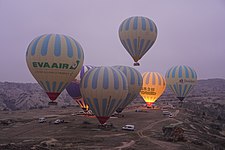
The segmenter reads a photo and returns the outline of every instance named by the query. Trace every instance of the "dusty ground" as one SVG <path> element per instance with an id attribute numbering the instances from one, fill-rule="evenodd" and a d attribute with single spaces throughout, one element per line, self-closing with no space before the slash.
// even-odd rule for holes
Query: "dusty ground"
<path id="1" fill-rule="evenodd" d="M 186 111 L 181 108 L 170 109 L 168 110 L 174 113 L 175 117 L 171 118 L 162 115 L 162 110 L 158 109 L 149 109 L 145 112 L 135 112 L 136 107 L 128 109 L 123 113 L 124 117 L 120 118 L 112 117 L 107 122 L 108 124 L 112 123 L 114 127 L 102 129 L 98 127 L 98 122 L 96 118 L 92 116 L 73 115 L 80 111 L 80 108 L 52 108 L 48 108 L 39 110 L 19 111 L 4 111 L 0 112 L 0 120 L 9 121 L 8 125 L 4 124 L 0 124 L 0 149 L 13 149 L 18 150 L 35 149 L 39 150 L 56 149 L 80 150 L 87 149 L 113 149 L 117 150 L 122 149 L 129 149 L 146 150 L 150 149 L 155 150 L 189 150 L 187 149 L 195 150 L 199 149 L 210 150 L 212 149 L 219 150 L 225 149 L 225 141 L 224 130 L 220 131 L 213 131 L 208 125 L 208 119 L 201 119 L 199 115 L 194 117 Z M 175 142 L 169 142 L 164 139 L 162 133 L 162 127 L 171 124 L 179 124 L 185 131 L 185 141 Z M 135 131 L 127 131 L 121 130 L 121 127 L 127 124 L 135 124 Z M 65 123 L 59 124 L 48 123 L 57 119 L 62 119 L 66 121 Z M 47 123 L 38 123 L 38 117 L 47 117 Z"/>

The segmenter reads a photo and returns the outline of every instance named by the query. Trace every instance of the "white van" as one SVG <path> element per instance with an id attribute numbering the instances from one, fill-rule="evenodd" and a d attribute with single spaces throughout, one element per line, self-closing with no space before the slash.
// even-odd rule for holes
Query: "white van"
<path id="1" fill-rule="evenodd" d="M 170 115 L 172 113 L 168 111 L 163 111 L 163 115 Z"/>
<path id="2" fill-rule="evenodd" d="M 134 131 L 135 128 L 134 125 L 124 125 L 126 126 L 122 127 L 122 130 L 125 130 Z"/>

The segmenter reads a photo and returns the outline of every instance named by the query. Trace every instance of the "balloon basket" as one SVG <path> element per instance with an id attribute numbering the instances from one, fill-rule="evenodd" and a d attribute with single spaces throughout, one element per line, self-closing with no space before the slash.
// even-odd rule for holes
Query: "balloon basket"
<path id="1" fill-rule="evenodd" d="M 181 109 L 183 106 L 183 101 L 179 101 L 178 104 Z"/>
<path id="2" fill-rule="evenodd" d="M 82 109 L 84 113 L 88 113 L 90 111 L 88 109 L 84 108 L 82 108 Z"/>
<path id="3" fill-rule="evenodd" d="M 102 124 L 99 124 L 98 127 L 100 129 L 109 129 L 113 128 L 113 124 L 111 123 L 108 124 L 106 123 Z"/>
<path id="4" fill-rule="evenodd" d="M 54 101 L 50 102 L 47 104 L 50 106 L 56 106 L 57 104 L 57 102 L 52 102 Z"/>
<path id="5" fill-rule="evenodd" d="M 146 102 L 146 104 L 147 108 L 151 108 L 154 107 L 153 102 Z"/>
<path id="6" fill-rule="evenodd" d="M 136 62 L 132 65 L 136 66 L 140 66 L 141 65 L 137 62 Z"/>

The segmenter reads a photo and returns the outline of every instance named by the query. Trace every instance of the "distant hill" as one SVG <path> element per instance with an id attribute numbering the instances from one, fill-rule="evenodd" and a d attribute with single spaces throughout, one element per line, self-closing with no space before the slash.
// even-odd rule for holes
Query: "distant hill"
<path id="1" fill-rule="evenodd" d="M 11 110 L 28 109 L 32 109 L 36 108 L 47 107 L 48 106 L 48 102 L 50 101 L 47 95 L 40 86 L 36 83 L 20 83 L 4 82 L 0 82 L 0 110 Z M 68 95 L 66 91 L 63 91 L 59 97 L 57 99 L 58 104 L 62 106 L 65 105 L 74 105 L 75 103 L 73 99 Z"/>
<path id="2" fill-rule="evenodd" d="M 210 103 L 215 103 L 224 104 L 225 106 L 225 79 L 208 79 L 206 80 L 198 80 L 197 84 L 195 85 L 193 89 L 190 93 L 185 99 L 184 101 L 190 101 L 196 103 L 201 103 L 205 104 Z M 175 96 L 169 88 L 167 88 L 163 95 L 162 95 L 160 99 L 163 100 L 167 100 L 171 99 L 172 100 L 176 99 Z"/>
<path id="3" fill-rule="evenodd" d="M 0 110 L 9 110 L 30 109 L 39 108 L 48 106 L 49 99 L 46 94 L 42 89 L 37 83 L 20 83 L 4 82 L 0 82 Z M 194 88 L 190 94 L 185 100 L 185 101 L 189 101 L 193 103 L 200 104 L 208 105 L 213 104 L 218 104 L 225 105 L 225 80 L 223 79 L 210 79 L 206 80 L 199 80 L 197 84 Z M 62 106 L 77 105 L 68 94 L 65 89 L 57 99 L 59 106 Z M 159 100 L 160 101 L 176 100 L 176 99 L 173 93 L 168 89 L 166 89 L 166 90 Z M 138 100 L 139 101 L 143 104 L 143 101 Z M 136 99 L 135 103 L 137 103 Z"/>
<path id="4" fill-rule="evenodd" d="M 193 90 L 189 97 L 189 98 L 191 101 L 195 101 L 195 103 L 199 103 L 206 106 L 208 105 L 215 104 L 220 104 L 225 106 L 225 80 L 223 79 L 209 79 L 207 80 L 200 80 L 196 86 Z"/>

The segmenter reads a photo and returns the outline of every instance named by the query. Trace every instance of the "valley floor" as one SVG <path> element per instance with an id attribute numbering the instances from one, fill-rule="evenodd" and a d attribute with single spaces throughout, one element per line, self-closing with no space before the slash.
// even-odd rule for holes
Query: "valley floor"
<path id="1" fill-rule="evenodd" d="M 75 115 L 81 110 L 77 107 L 71 108 L 61 108 L 53 107 L 40 109 L 17 111 L 0 111 L 0 118 L 1 122 L 0 127 L 0 149 L 13 149 L 18 150 L 35 149 L 39 150 L 58 149 L 78 150 L 89 149 L 104 149 L 102 150 L 113 149 L 117 150 L 124 149 L 137 149 L 146 150 L 150 149 L 155 150 L 190 150 L 202 149 L 206 150 L 215 149 L 225 149 L 225 130 L 223 129 L 216 130 L 211 128 L 210 118 L 204 118 L 200 116 L 195 116 L 185 109 L 179 108 L 169 109 L 169 111 L 173 113 L 173 117 L 164 116 L 161 109 L 147 109 L 140 106 L 138 109 L 144 111 L 136 112 L 134 111 L 138 108 L 131 107 L 123 112 L 124 117 L 111 117 L 107 122 L 111 126 L 107 128 L 99 128 L 97 119 L 93 116 Z M 184 131 L 184 141 L 170 142 L 165 140 L 162 131 L 162 126 L 174 124 L 180 126 Z M 131 124 L 135 125 L 135 131 L 127 131 L 120 129 L 127 124 Z M 37 119 L 44 116 L 48 121 L 44 123 L 39 123 Z M 52 123 L 57 119 L 64 120 L 64 123 L 56 124 Z"/>

